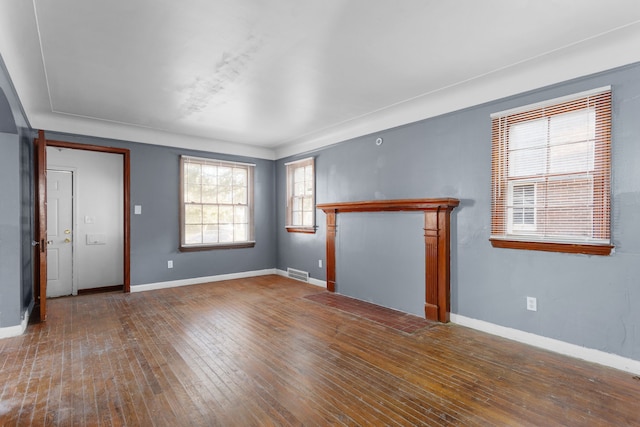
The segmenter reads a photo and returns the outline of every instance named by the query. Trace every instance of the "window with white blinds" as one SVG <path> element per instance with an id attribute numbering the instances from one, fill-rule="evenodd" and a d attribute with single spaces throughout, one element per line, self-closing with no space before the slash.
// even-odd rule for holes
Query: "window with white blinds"
<path id="1" fill-rule="evenodd" d="M 511 247 L 505 242 L 514 241 L 517 248 L 591 253 L 609 253 L 611 248 L 610 231 L 610 179 L 611 91 L 609 87 L 595 90 L 492 115 L 492 222 L 491 239 L 494 246 Z M 533 242 L 539 245 L 522 245 L 522 242 Z"/>
<path id="2" fill-rule="evenodd" d="M 181 250 L 198 250 L 231 247 L 248 247 L 254 245 L 253 232 L 253 164 L 233 162 L 185 156 L 181 156 Z"/>

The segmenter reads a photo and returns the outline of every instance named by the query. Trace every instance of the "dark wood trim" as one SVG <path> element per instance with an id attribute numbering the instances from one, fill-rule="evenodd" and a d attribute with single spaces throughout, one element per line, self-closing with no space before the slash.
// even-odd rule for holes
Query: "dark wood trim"
<path id="1" fill-rule="evenodd" d="M 123 285 L 115 285 L 113 286 L 109 286 L 93 288 L 85 289 L 79 289 L 78 291 L 78 295 L 82 295 L 102 293 L 110 292 L 123 291 L 124 287 Z"/>
<path id="2" fill-rule="evenodd" d="M 613 245 L 597 245 L 579 244 L 563 243 L 541 242 L 536 242 L 512 240 L 498 239 L 492 238 L 490 241 L 493 247 L 500 248 L 504 248 L 524 250 L 531 250 L 579 254 L 596 255 L 605 256 L 609 255 L 614 247 Z"/>
<path id="3" fill-rule="evenodd" d="M 61 148 L 74 149 L 98 152 L 123 155 L 123 161 L 123 229 L 124 238 L 123 259 L 123 291 L 126 293 L 130 292 L 130 267 L 131 239 L 130 196 L 130 149 L 112 147 L 62 141 L 52 140 L 46 140 L 46 145 Z"/>
<path id="4" fill-rule="evenodd" d="M 336 277 L 335 272 L 336 263 L 335 258 L 335 238 L 337 230 L 336 223 L 337 210 L 329 208 L 321 208 L 325 212 L 327 229 L 326 234 L 326 270 L 327 290 L 331 292 L 335 292 L 335 281 Z"/>
<path id="5" fill-rule="evenodd" d="M 45 321 L 47 316 L 46 296 L 47 278 L 47 210 L 46 205 L 47 201 L 46 152 L 46 142 L 44 131 L 40 130 L 37 137 L 34 141 L 35 151 L 35 170 L 36 194 L 35 207 L 36 243 L 34 254 L 35 256 L 34 263 L 36 271 L 34 278 L 34 304 L 38 305 L 40 321 Z"/>
<path id="6" fill-rule="evenodd" d="M 179 249 L 180 252 L 193 252 L 214 250 L 223 249 L 232 249 L 251 248 L 255 247 L 255 242 L 243 242 L 241 243 L 219 244 L 214 245 L 180 246 Z"/>
<path id="7" fill-rule="evenodd" d="M 327 225 L 326 242 L 326 264 L 327 290 L 335 293 L 335 251 L 336 221 L 338 213 L 357 212 L 423 211 L 425 216 L 424 230 L 425 242 L 425 315 L 427 319 L 443 322 L 449 322 L 450 302 L 450 213 L 459 204 L 459 200 L 451 198 L 440 198 L 436 199 L 410 199 L 366 201 L 320 204 L 316 206 L 325 212 Z"/>
<path id="8" fill-rule="evenodd" d="M 335 210 L 336 212 L 367 212 L 390 211 L 420 211 L 433 210 L 444 207 L 452 209 L 459 205 L 459 200 L 451 198 L 426 198 L 422 199 L 407 199 L 385 200 L 362 201 L 334 203 L 328 203 L 318 204 L 317 208 L 321 209 L 326 212 L 327 209 Z"/>
<path id="9" fill-rule="evenodd" d="M 294 233 L 298 233 L 315 234 L 316 232 L 316 227 L 286 227 L 287 232 Z"/>

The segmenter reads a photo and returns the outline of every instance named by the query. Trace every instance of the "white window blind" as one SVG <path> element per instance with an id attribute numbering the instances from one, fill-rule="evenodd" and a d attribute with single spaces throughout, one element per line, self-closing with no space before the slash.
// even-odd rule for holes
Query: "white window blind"
<path id="1" fill-rule="evenodd" d="M 492 115 L 492 239 L 505 239 L 595 245 L 610 245 L 610 150 L 611 128 L 611 92 L 609 87 Z"/>

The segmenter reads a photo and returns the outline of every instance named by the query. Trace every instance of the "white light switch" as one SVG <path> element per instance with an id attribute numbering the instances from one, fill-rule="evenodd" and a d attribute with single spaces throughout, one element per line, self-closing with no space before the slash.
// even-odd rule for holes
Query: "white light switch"
<path id="1" fill-rule="evenodd" d="M 134 208 L 134 213 L 135 215 L 139 215 L 141 214 L 142 206 L 140 205 L 135 205 Z"/>

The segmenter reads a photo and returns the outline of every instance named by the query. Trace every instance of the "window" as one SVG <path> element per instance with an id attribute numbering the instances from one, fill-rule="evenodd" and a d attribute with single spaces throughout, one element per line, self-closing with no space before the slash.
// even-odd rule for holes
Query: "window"
<path id="1" fill-rule="evenodd" d="M 181 156 L 181 251 L 236 247 L 252 247 L 255 243 L 253 237 L 253 175 L 254 165 L 249 164 L 183 156 Z"/>
<path id="2" fill-rule="evenodd" d="M 606 255 L 611 252 L 610 227 L 610 149 L 611 127 L 611 91 L 608 87 L 492 115 L 492 218 L 491 243 L 497 247 Z"/>
<path id="3" fill-rule="evenodd" d="M 315 233 L 315 185 L 314 162 L 314 158 L 308 158 L 286 164 L 287 190 L 287 210 L 286 227 L 289 232 L 296 232 Z"/>

